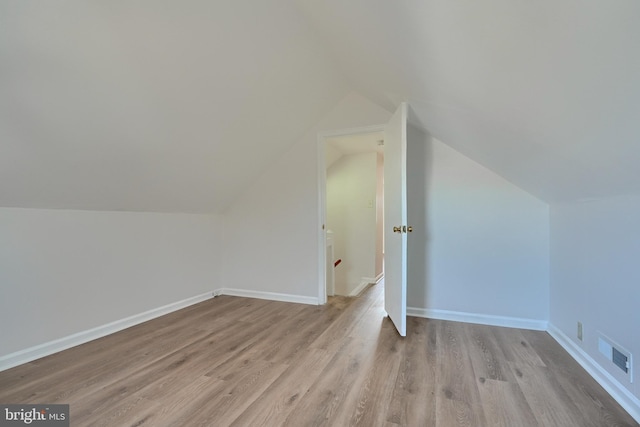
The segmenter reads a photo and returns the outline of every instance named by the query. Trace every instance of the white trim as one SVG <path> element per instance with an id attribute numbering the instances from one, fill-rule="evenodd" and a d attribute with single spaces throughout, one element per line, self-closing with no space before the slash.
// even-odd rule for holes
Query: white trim
<path id="1" fill-rule="evenodd" d="M 326 165 L 325 142 L 325 137 L 319 133 L 317 137 L 317 154 L 318 176 L 317 180 L 318 202 L 318 216 L 319 220 L 317 237 L 318 241 L 318 296 L 317 301 L 319 305 L 326 304 L 327 300 L 326 277 L 327 262 L 326 251 L 326 203 Z"/>
<path id="2" fill-rule="evenodd" d="M 411 307 L 407 307 L 407 315 L 410 316 L 461 322 L 524 329 L 546 331 L 548 326 L 548 322 L 543 320 L 490 315 L 434 309 L 427 309 Z"/>
<path id="3" fill-rule="evenodd" d="M 263 299 L 277 301 L 298 303 L 314 305 L 318 305 L 318 298 L 289 294 L 276 293 L 259 291 L 227 288 L 220 289 L 220 295 L 224 295 L 242 297 Z"/>
<path id="4" fill-rule="evenodd" d="M 76 346 L 114 333 L 147 321 L 215 297 L 217 291 L 206 293 L 179 301 L 103 325 L 25 349 L 0 357 L 0 371 L 8 369 Z"/>
<path id="5" fill-rule="evenodd" d="M 349 128 L 344 129 L 323 131 L 318 133 L 319 138 L 321 143 L 324 143 L 324 139 L 338 137 L 355 135 L 371 133 L 382 132 L 385 128 L 385 124 L 380 124 L 378 125 L 373 125 L 361 127 Z"/>
<path id="6" fill-rule="evenodd" d="M 378 275 L 377 274 L 376 278 L 375 278 L 373 283 L 378 284 L 381 282 L 384 277 L 384 272 L 383 272 Z"/>
<path id="7" fill-rule="evenodd" d="M 322 225 L 326 223 L 326 165 L 325 140 L 334 137 L 345 136 L 385 131 L 385 124 L 376 125 L 338 130 L 331 130 L 318 132 L 317 137 L 318 174 L 317 179 L 318 203 L 318 215 L 319 221 L 318 228 L 319 232 L 317 237 L 318 241 L 318 293 L 315 304 L 321 305 L 327 303 L 326 276 L 326 253 L 325 230 L 322 229 Z"/>
<path id="8" fill-rule="evenodd" d="M 640 400 L 636 397 L 591 357 L 580 347 L 558 328 L 554 324 L 549 324 L 548 332 L 577 362 L 617 401 L 636 421 L 640 423 Z"/>
<path id="9" fill-rule="evenodd" d="M 353 289 L 349 294 L 348 296 L 350 297 L 354 297 L 359 295 L 369 284 L 371 284 L 375 283 L 375 279 L 363 277 L 361 280 L 360 284 Z"/>

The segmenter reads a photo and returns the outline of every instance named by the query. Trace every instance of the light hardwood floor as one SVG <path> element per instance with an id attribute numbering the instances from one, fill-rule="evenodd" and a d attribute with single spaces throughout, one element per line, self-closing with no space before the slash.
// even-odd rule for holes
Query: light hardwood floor
<path id="1" fill-rule="evenodd" d="M 336 297 L 322 307 L 222 296 L 69 350 L 0 373 L 0 403 L 70 403 L 71 426 L 350 426 L 578 426 L 638 426 L 633 420 L 547 333 L 414 318 L 409 318 L 407 338 L 399 338 L 382 309 L 382 285 L 376 285 L 356 299 Z"/>

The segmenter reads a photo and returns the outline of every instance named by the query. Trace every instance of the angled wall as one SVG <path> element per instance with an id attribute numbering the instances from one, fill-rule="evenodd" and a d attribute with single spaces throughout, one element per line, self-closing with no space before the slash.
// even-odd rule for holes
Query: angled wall
<path id="1" fill-rule="evenodd" d="M 409 222 L 415 230 L 409 237 L 409 269 L 408 298 L 411 314 L 446 319 L 538 329 L 545 329 L 548 316 L 549 283 L 548 279 L 549 237 L 548 205 L 446 145 L 413 127 L 409 127 L 408 184 Z"/>

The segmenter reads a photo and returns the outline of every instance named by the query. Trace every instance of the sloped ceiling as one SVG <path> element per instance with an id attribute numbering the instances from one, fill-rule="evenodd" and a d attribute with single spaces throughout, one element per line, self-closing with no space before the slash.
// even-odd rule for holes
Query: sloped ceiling
<path id="1" fill-rule="evenodd" d="M 154 0 L 90 2 L 75 0 L 14 0 L 0 3 L 0 206 L 187 212 L 220 212 L 325 113 L 352 89 L 391 111 L 403 100 L 409 100 L 415 121 L 439 139 L 547 202 L 640 193 L 640 3 L 636 0 L 515 0 L 343 0 L 184 1 Z"/>
<path id="2" fill-rule="evenodd" d="M 325 139 L 325 154 L 326 158 L 325 167 L 328 169 L 338 160 L 344 156 L 348 155 L 372 152 L 384 153 L 384 132 L 372 132 L 362 134 L 339 136 Z"/>
<path id="3" fill-rule="evenodd" d="M 329 46 L 353 86 L 362 94 L 391 110 L 402 100 L 409 100 L 415 120 L 439 139 L 547 202 L 640 193 L 640 2 L 633 0 L 544 0 L 540 1 L 508 0 L 397 0 L 295 0 L 298 5 Z"/>
<path id="4" fill-rule="evenodd" d="M 221 212 L 277 157 L 350 91 L 345 79 L 327 56 L 327 51 L 293 5 L 285 1 L 210 1 L 188 0 L 92 1 L 51 1 L 19 0 L 0 3 L 0 206 L 113 210 L 188 212 Z"/>

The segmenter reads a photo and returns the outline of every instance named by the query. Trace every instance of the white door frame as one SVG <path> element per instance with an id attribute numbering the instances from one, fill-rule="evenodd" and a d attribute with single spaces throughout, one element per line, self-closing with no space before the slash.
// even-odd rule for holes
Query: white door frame
<path id="1" fill-rule="evenodd" d="M 317 141 L 318 163 L 318 193 L 319 219 L 317 239 L 318 249 L 318 269 L 319 273 L 318 282 L 318 305 L 326 304 L 327 300 L 326 283 L 326 235 L 325 231 L 326 225 L 326 157 L 325 150 L 326 140 L 331 138 L 368 133 L 384 132 L 386 124 L 344 129 L 340 130 L 326 131 L 318 133 Z"/>

